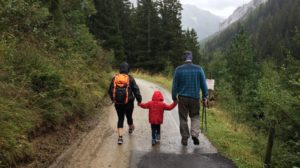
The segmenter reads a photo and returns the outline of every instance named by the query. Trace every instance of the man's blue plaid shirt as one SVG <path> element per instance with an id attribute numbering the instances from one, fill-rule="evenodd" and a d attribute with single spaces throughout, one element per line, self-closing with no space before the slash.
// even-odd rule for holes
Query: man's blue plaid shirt
<path id="1" fill-rule="evenodd" d="M 202 91 L 202 99 L 207 98 L 208 94 L 208 92 L 205 75 L 203 70 L 201 67 L 191 63 L 186 63 L 176 68 L 173 78 L 172 94 L 172 98 L 173 100 L 177 100 L 177 95 L 179 96 L 192 97 L 190 98 L 200 99 L 200 88 Z"/>

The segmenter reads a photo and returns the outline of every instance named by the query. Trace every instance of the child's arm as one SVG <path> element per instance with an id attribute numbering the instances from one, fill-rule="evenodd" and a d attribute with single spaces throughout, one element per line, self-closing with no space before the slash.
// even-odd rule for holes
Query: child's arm
<path id="1" fill-rule="evenodd" d="M 150 102 L 146 102 L 148 103 L 142 103 L 138 104 L 141 108 L 148 109 L 149 109 L 149 106 Z"/>
<path id="2" fill-rule="evenodd" d="M 176 107 L 177 103 L 175 102 L 171 103 L 173 104 L 168 105 L 164 103 L 164 110 L 171 110 Z"/>

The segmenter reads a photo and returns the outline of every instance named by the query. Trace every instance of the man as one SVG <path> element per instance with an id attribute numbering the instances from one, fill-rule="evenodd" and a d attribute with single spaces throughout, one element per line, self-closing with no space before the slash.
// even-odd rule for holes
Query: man
<path id="1" fill-rule="evenodd" d="M 132 114 L 134 109 L 134 102 L 135 98 L 137 99 L 138 103 L 141 103 L 142 99 L 139 88 L 134 79 L 132 76 L 128 75 L 129 71 L 129 65 L 125 62 L 123 62 L 120 66 L 119 70 L 119 74 L 116 74 L 113 78 L 111 82 L 110 87 L 108 92 L 112 101 L 115 103 L 115 108 L 117 112 L 118 117 L 118 121 L 117 125 L 118 129 L 118 143 L 119 145 L 123 144 L 123 128 L 125 116 L 126 116 L 127 120 L 127 124 L 129 125 L 129 133 L 131 134 L 135 128 L 133 122 Z"/>
<path id="2" fill-rule="evenodd" d="M 180 131 L 182 138 L 181 142 L 183 146 L 187 146 L 188 140 L 191 134 L 194 145 L 199 145 L 199 140 L 198 138 L 200 130 L 200 119 L 199 115 L 200 107 L 200 88 L 202 92 L 202 101 L 204 106 L 207 106 L 207 100 L 208 92 L 205 75 L 203 69 L 199 66 L 192 63 L 192 51 L 185 51 L 183 55 L 185 62 L 184 64 L 176 68 L 173 78 L 172 95 L 172 99 L 177 102 L 177 95 L 178 97 L 178 103 L 180 126 Z M 189 131 L 188 120 L 188 115 L 191 119 L 191 131 Z"/>

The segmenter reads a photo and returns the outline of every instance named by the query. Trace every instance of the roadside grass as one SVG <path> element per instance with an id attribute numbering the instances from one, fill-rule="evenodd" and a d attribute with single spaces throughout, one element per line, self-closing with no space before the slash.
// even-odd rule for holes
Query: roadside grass
<path id="1" fill-rule="evenodd" d="M 263 158 L 262 154 L 265 148 L 265 144 L 266 140 L 263 135 L 258 134 L 251 130 L 247 125 L 235 123 L 226 112 L 219 110 L 219 108 L 212 108 L 207 110 L 208 118 L 208 131 L 204 133 L 210 140 L 220 153 L 226 156 L 232 160 L 238 167 L 245 168 L 259 168 L 263 167 Z M 143 79 L 160 84 L 161 85 L 170 91 L 172 87 L 172 78 L 170 77 L 167 78 L 162 75 L 152 75 L 136 70 L 138 71 L 133 72 L 134 77 Z"/>
<path id="2" fill-rule="evenodd" d="M 25 107 L 24 103 L 18 103 L 12 100 L 3 99 L 3 97 L 0 97 L 0 107 L 1 111 L 0 118 L 0 143 L 1 149 L 0 154 L 1 158 L 3 158 L 6 160 L 0 160 L 0 168 L 3 161 L 10 163 L 15 163 L 15 160 L 23 160 L 28 157 L 29 157 L 33 154 L 32 145 L 28 142 L 27 135 L 30 131 L 34 129 L 36 123 L 40 123 L 38 115 L 35 114 L 35 112 Z"/>
<path id="3" fill-rule="evenodd" d="M 216 108 L 207 109 L 208 131 L 204 133 L 210 140 L 214 146 L 218 149 L 219 152 L 231 159 L 232 159 L 237 166 L 243 168 L 259 168 L 263 167 L 263 158 L 262 154 L 265 148 L 265 144 L 260 142 L 266 142 L 266 138 L 262 135 L 251 131 L 249 127 L 243 124 L 234 123 L 230 116 L 225 112 L 221 111 Z"/>
<path id="4" fill-rule="evenodd" d="M 161 74 L 156 74 L 152 75 L 149 73 L 138 70 L 136 70 L 132 73 L 133 75 L 133 76 L 138 78 L 145 79 L 145 80 L 160 84 L 162 86 L 167 89 L 171 91 L 172 87 L 172 78 L 170 77 L 166 77 Z"/>

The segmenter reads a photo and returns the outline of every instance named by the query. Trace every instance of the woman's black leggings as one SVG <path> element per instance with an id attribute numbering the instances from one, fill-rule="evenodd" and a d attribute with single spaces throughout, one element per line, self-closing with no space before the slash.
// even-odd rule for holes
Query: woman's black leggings
<path id="1" fill-rule="evenodd" d="M 132 125 L 133 123 L 132 115 L 134 107 L 134 105 L 133 101 L 132 101 L 125 104 L 115 104 L 115 108 L 117 112 L 118 118 L 118 122 L 117 127 L 119 128 L 123 128 L 124 124 L 124 120 L 126 115 L 128 125 Z"/>

